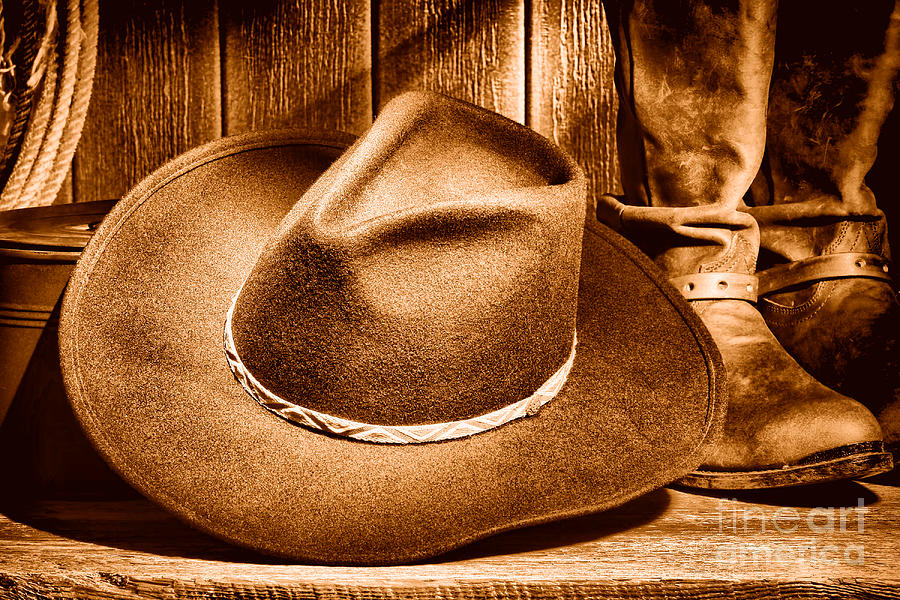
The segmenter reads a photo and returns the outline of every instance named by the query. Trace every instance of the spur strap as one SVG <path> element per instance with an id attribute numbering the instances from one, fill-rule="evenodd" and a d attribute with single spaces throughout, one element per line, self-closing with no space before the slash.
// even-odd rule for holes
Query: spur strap
<path id="1" fill-rule="evenodd" d="M 866 253 L 838 253 L 809 258 L 780 265 L 758 272 L 759 282 L 759 295 L 766 295 L 799 285 L 824 280 L 863 277 L 891 281 L 889 262 L 881 255 Z"/>
<path id="2" fill-rule="evenodd" d="M 709 272 L 707 273 L 697 273 L 671 278 L 670 281 L 682 294 L 688 301 L 697 300 L 732 299 L 744 300 L 752 303 L 757 301 L 758 291 L 758 278 L 754 275 L 723 272 Z"/>

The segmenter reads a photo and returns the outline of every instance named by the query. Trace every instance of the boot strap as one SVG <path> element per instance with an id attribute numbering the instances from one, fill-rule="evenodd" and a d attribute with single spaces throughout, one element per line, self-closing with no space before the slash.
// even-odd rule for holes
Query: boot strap
<path id="1" fill-rule="evenodd" d="M 744 300 L 752 303 L 757 301 L 758 278 L 754 275 L 723 272 L 711 272 L 707 273 L 698 273 L 671 278 L 670 281 L 683 295 L 688 301 L 697 300 L 730 299 Z"/>
<path id="2" fill-rule="evenodd" d="M 838 253 L 809 258 L 780 265 L 758 272 L 760 295 L 770 294 L 794 286 L 822 280 L 863 277 L 891 281 L 889 263 L 885 258 L 877 254 L 861 253 Z"/>

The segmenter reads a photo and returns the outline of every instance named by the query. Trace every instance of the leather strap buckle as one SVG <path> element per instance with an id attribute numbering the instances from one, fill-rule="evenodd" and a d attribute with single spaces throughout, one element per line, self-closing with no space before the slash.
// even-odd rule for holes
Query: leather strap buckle
<path id="1" fill-rule="evenodd" d="M 758 278 L 754 275 L 722 272 L 710 272 L 708 273 L 698 273 L 671 278 L 670 282 L 677 287 L 684 297 L 688 300 L 739 299 L 753 303 L 757 301 Z"/>
<path id="2" fill-rule="evenodd" d="M 863 277 L 891 281 L 889 262 L 881 255 L 866 253 L 838 253 L 809 258 L 773 267 L 757 273 L 759 280 L 759 295 L 766 295 L 798 285 L 830 279 Z"/>

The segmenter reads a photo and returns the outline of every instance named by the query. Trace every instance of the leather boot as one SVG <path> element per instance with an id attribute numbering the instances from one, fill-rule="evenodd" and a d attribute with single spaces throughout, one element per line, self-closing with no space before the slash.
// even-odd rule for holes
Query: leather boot
<path id="1" fill-rule="evenodd" d="M 758 279 L 754 274 L 760 240 L 756 221 L 743 210 L 743 198 L 759 168 L 765 144 L 766 111 L 774 48 L 775 2 L 692 0 L 637 0 L 604 3 L 617 53 L 616 83 L 620 98 L 618 138 L 625 204 L 608 195 L 598 198 L 597 217 L 625 234 L 671 276 L 673 284 L 690 300 L 720 348 L 728 373 L 729 404 L 722 436 L 708 448 L 703 466 L 680 482 L 688 486 L 729 489 L 787 486 L 875 474 L 890 467 L 890 455 L 884 453 L 881 430 L 873 415 L 859 403 L 820 384 L 783 350 L 755 306 Z"/>
<path id="2" fill-rule="evenodd" d="M 864 179 L 874 163 L 879 132 L 893 104 L 892 92 L 900 63 L 900 12 L 895 1 L 856 3 L 796 0 L 782 5 L 771 90 L 766 166 L 754 190 L 752 212 L 761 227 L 760 309 L 773 333 L 793 357 L 820 381 L 864 403 L 876 414 L 889 449 L 900 450 L 900 302 L 890 276 L 890 254 L 885 219 Z M 813 9 L 823 17 L 811 28 L 806 17 Z"/>

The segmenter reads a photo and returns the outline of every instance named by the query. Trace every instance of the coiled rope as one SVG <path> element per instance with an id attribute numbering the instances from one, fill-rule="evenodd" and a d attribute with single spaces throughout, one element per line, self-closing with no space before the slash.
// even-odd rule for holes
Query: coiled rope
<path id="1" fill-rule="evenodd" d="M 33 89 L 24 84 L 16 85 L 17 64 L 29 67 L 34 64 L 41 40 L 40 27 L 44 20 L 38 0 L 23 0 L 22 7 L 23 15 L 22 22 L 18 29 L 20 35 L 13 45 L 20 49 L 18 53 L 14 50 L 8 49 L 4 42 L 4 64 L 11 68 L 6 80 L 2 80 L 5 101 L 2 106 L 5 114 L 14 108 L 14 114 L 0 162 L 0 183 L 7 181 L 19 151 L 33 101 Z M 5 19 L 0 19 L 2 27 L 2 38 L 5 43 L 7 27 Z M 9 100 L 14 99 L 14 106 Z"/>
<path id="2" fill-rule="evenodd" d="M 31 90 L 41 86 L 40 96 L 32 111 L 18 157 L 0 196 L 0 210 L 52 204 L 59 192 L 71 164 L 87 113 L 95 71 L 99 22 L 98 0 L 67 0 L 64 9 L 55 0 L 47 6 L 45 34 L 30 72 L 27 87 Z"/>

